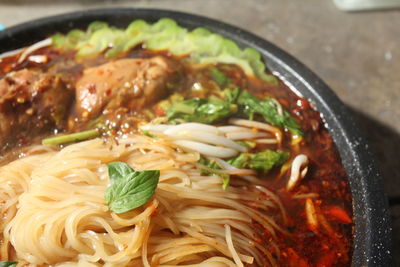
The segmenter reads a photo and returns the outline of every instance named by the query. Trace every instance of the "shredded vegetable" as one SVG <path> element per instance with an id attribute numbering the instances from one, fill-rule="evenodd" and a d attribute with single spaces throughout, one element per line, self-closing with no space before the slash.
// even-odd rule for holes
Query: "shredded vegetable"
<path id="1" fill-rule="evenodd" d="M 276 84 L 277 80 L 274 76 L 266 73 L 266 68 L 261 58 L 261 54 L 253 48 L 246 48 L 242 49 L 233 41 L 211 32 L 204 28 L 199 27 L 191 31 L 178 25 L 174 20 L 167 18 L 163 18 L 151 25 L 143 20 L 134 20 L 126 29 L 122 29 L 111 26 L 106 23 L 97 21 L 90 24 L 86 31 L 76 29 L 71 31 L 66 34 L 56 34 L 52 36 L 52 42 L 55 47 L 67 50 L 77 50 L 77 57 L 79 58 L 95 56 L 105 51 L 105 57 L 115 57 L 125 52 L 138 45 L 142 44 L 144 48 L 152 50 L 167 50 L 174 55 L 179 56 L 189 56 L 189 60 L 195 63 L 220 63 L 235 64 L 241 67 L 246 74 L 256 76 L 270 83 Z M 222 82 L 222 76 L 218 74 L 218 79 Z"/>

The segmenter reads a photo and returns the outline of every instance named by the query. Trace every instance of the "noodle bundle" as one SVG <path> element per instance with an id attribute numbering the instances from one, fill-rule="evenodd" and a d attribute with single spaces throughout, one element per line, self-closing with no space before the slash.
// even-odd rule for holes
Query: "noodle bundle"
<path id="1" fill-rule="evenodd" d="M 67 146 L 59 151 L 51 150 L 42 151 L 38 147 L 32 154 L 5 165 L 0 169 L 0 206 L 3 219 L 0 226 L 2 234 L 1 253 L 4 257 L 11 257 L 10 253 L 16 253 L 20 264 L 66 266 L 215 266 L 274 265 L 280 253 L 273 242 L 276 231 L 284 232 L 276 222 L 282 220 L 283 214 L 278 198 L 267 194 L 255 194 L 257 187 L 250 185 L 244 186 L 233 181 L 226 191 L 222 189 L 222 179 L 216 175 L 204 175 L 198 167 L 199 154 L 195 152 L 184 152 L 173 143 L 163 138 L 152 138 L 140 135 L 130 135 L 117 143 L 96 139 Z M 106 164 L 115 161 L 125 162 L 136 170 L 148 170 L 157 169 L 161 172 L 157 189 L 153 197 L 143 206 L 121 214 L 111 212 L 103 197 L 109 183 Z M 269 239 L 262 242 L 255 230 L 257 225 L 264 228 Z M 10 245 L 15 251 L 10 252 Z"/>

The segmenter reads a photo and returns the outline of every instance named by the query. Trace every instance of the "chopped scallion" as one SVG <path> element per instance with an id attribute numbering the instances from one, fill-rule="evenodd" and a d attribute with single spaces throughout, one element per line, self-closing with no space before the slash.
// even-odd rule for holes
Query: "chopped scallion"
<path id="1" fill-rule="evenodd" d="M 100 134 L 99 130 L 95 129 L 91 129 L 93 130 L 89 130 L 81 132 L 64 135 L 56 136 L 48 138 L 42 140 L 42 144 L 45 145 L 59 145 L 63 144 L 70 143 L 92 139 L 99 136 Z"/>

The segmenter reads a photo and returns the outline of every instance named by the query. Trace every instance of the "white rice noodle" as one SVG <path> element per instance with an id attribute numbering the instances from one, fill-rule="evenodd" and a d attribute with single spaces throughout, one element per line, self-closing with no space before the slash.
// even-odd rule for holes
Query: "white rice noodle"
<path id="1" fill-rule="evenodd" d="M 238 150 L 235 150 L 230 148 L 218 147 L 198 142 L 186 140 L 176 140 L 172 142 L 183 149 L 186 149 L 192 151 L 196 151 L 203 155 L 211 157 L 228 158 L 236 156 L 238 154 Z"/>
<path id="2" fill-rule="evenodd" d="M 287 221 L 287 214 L 285 209 L 280 199 L 274 193 L 262 186 L 256 185 L 255 187 L 260 191 L 262 192 L 272 200 L 276 203 L 281 211 L 283 220 L 286 225 Z"/>
<path id="3" fill-rule="evenodd" d="M 224 225 L 225 229 L 226 242 L 230 253 L 234 261 L 238 267 L 244 267 L 244 266 L 239 256 L 234 247 L 232 239 L 231 229 L 229 225 L 227 224 Z M 249 262 L 250 264 L 253 262 Z"/>
<path id="4" fill-rule="evenodd" d="M 28 47 L 24 50 L 23 51 L 21 55 L 18 60 L 18 63 L 20 63 L 24 61 L 28 55 L 29 55 L 33 52 L 41 48 L 49 46 L 52 44 L 52 40 L 51 38 L 47 38 L 32 45 Z"/>
<path id="5" fill-rule="evenodd" d="M 232 118 L 228 121 L 231 123 L 235 125 L 242 126 L 259 129 L 274 133 L 277 139 L 278 139 L 278 143 L 281 143 L 282 139 L 282 133 L 280 129 L 276 127 L 269 124 L 255 121 L 240 119 L 236 118 Z"/>
<path id="6" fill-rule="evenodd" d="M 300 154 L 295 157 L 295 158 L 292 163 L 291 170 L 291 174 L 288 182 L 286 188 L 288 191 L 294 188 L 295 185 L 306 175 L 308 168 L 308 158 L 305 154 Z M 301 169 L 304 165 L 304 168 L 301 172 Z"/>
<path id="7" fill-rule="evenodd" d="M 315 232 L 318 228 L 318 220 L 315 207 L 313 201 L 309 198 L 307 198 L 305 202 L 305 207 L 307 222 L 311 230 Z"/>

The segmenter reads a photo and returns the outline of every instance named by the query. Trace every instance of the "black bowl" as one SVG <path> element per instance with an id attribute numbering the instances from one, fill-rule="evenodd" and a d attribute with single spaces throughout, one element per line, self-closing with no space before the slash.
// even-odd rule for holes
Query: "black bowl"
<path id="1" fill-rule="evenodd" d="M 350 112 L 331 90 L 313 73 L 301 63 L 285 52 L 268 42 L 248 32 L 221 22 L 200 16 L 171 11 L 148 9 L 105 9 L 70 13 L 32 21 L 9 28 L 0 33 L 0 53 L 22 47 L 43 39 L 56 32 L 66 32 L 74 28 L 85 28 L 91 22 L 95 20 L 101 20 L 120 27 L 124 27 L 135 19 L 143 19 L 152 23 L 162 17 L 168 17 L 177 21 L 180 25 L 190 28 L 202 26 L 229 38 L 235 41 L 241 46 L 253 47 L 262 53 L 264 59 L 269 69 L 280 76 L 291 88 L 295 88 L 300 94 L 314 102 L 325 119 L 329 130 L 339 150 L 343 163 L 348 175 L 352 193 L 355 230 L 352 264 L 354 266 L 391 266 L 391 227 L 386 197 L 383 192 L 382 179 L 373 161 L 373 157 Z"/>

